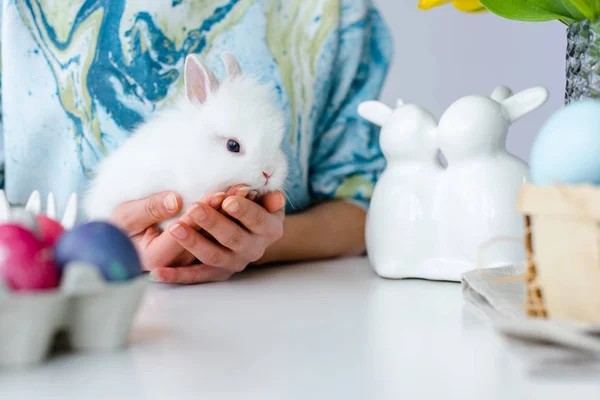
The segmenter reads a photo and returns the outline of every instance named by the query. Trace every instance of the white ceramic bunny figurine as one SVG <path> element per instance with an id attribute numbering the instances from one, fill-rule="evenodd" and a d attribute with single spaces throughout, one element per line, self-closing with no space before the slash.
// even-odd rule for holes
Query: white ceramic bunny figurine
<path id="1" fill-rule="evenodd" d="M 505 144 L 509 126 L 520 118 L 542 106 L 548 98 L 548 91 L 542 87 L 534 87 L 513 95 L 508 88 L 498 86 L 491 97 L 472 95 L 457 100 L 446 110 L 440 119 L 437 132 L 438 146 L 449 163 L 435 197 L 435 211 L 439 226 L 441 253 L 436 262 L 448 270 L 447 279 L 459 280 L 462 273 L 476 267 L 481 245 L 494 238 L 523 238 L 523 217 L 515 210 L 519 187 L 527 179 L 528 171 L 526 164 L 506 151 Z M 523 244 L 518 242 L 499 242 L 485 251 L 481 267 L 488 267 L 518 263 L 524 260 Z"/>
<path id="2" fill-rule="evenodd" d="M 370 101 L 360 104 L 358 111 L 363 118 L 381 127 L 380 144 L 387 162 L 386 168 L 375 187 L 367 217 L 366 228 L 366 241 L 368 256 L 371 264 L 379 275 L 388 278 L 402 278 L 418 276 L 422 263 L 436 254 L 437 246 L 431 239 L 436 237 L 436 225 L 432 217 L 432 201 L 436 183 L 442 169 L 437 159 L 437 150 L 435 138 L 436 120 L 429 112 L 413 104 L 405 104 L 399 99 L 395 111 L 379 101 Z"/>

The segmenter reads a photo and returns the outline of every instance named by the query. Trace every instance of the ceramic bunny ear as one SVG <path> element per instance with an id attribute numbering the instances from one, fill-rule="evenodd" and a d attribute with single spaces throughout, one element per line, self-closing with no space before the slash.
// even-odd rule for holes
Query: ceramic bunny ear
<path id="1" fill-rule="evenodd" d="M 494 100 L 498 102 L 501 102 L 512 96 L 513 94 L 512 90 L 510 88 L 503 86 L 499 86 L 494 89 L 494 90 L 491 96 L 490 97 Z"/>
<path id="2" fill-rule="evenodd" d="M 366 101 L 359 104 L 358 109 L 358 114 L 366 120 L 379 126 L 383 126 L 392 114 L 392 109 L 383 103 L 378 101 Z"/>
<path id="3" fill-rule="evenodd" d="M 514 122 L 529 113 L 542 106 L 547 100 L 549 96 L 548 90 L 543 87 L 539 86 L 524 90 L 500 102 L 507 113 L 510 122 Z"/>
<path id="4" fill-rule="evenodd" d="M 214 92 L 218 89 L 219 83 L 213 72 L 200 58 L 197 54 L 190 54 L 186 57 L 184 71 L 185 89 L 186 95 L 191 103 L 204 104 L 210 93 Z"/>
<path id="5" fill-rule="evenodd" d="M 221 54 L 221 58 L 226 68 L 228 78 L 234 78 L 238 77 L 242 75 L 242 70 L 240 65 L 234 55 L 228 52 L 224 52 Z"/>

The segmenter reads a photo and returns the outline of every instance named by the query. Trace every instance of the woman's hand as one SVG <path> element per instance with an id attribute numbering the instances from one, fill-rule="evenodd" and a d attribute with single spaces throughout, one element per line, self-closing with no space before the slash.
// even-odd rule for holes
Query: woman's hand
<path id="1" fill-rule="evenodd" d="M 144 269 L 149 270 L 160 267 L 189 265 L 196 262 L 196 258 L 177 243 L 172 235 L 159 231 L 156 224 L 174 217 L 179 213 L 182 207 L 182 198 L 175 192 L 161 192 L 147 198 L 126 202 L 117 207 L 109 221 L 127 232 L 137 248 Z M 205 202 L 214 208 L 220 207 L 222 202 L 225 197 L 225 193 L 215 192 L 206 195 L 201 201 Z M 192 223 L 194 221 L 184 218 L 184 222 Z"/>
<path id="2" fill-rule="evenodd" d="M 280 239 L 283 233 L 284 210 L 285 200 L 281 193 L 273 192 L 266 195 L 257 203 L 252 200 L 252 193 L 248 198 L 238 195 L 230 195 L 222 201 L 222 213 L 205 200 L 192 204 L 179 221 L 171 225 L 165 234 L 169 234 L 170 240 L 174 241 L 198 260 L 196 264 L 172 268 L 165 265 L 152 269 L 150 277 L 156 281 L 187 284 L 227 280 L 234 274 L 246 268 L 248 264 L 260 260 L 268 246 Z M 211 236 L 213 241 L 196 230 L 201 229 Z M 167 240 L 157 242 L 162 246 Z"/>
<path id="3" fill-rule="evenodd" d="M 161 234 L 156 225 L 175 216 L 180 212 L 182 205 L 182 198 L 175 192 L 161 192 L 147 198 L 126 202 L 117 207 L 110 219 L 111 222 L 129 234 L 137 249 L 144 269 L 149 270 L 158 267 L 173 265 L 184 265 L 193 261 L 194 257 L 182 248 L 170 234 Z"/>

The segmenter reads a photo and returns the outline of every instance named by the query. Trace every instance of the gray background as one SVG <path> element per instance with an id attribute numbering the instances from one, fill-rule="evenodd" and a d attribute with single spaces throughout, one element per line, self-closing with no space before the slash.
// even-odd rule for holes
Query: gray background
<path id="1" fill-rule="evenodd" d="M 437 118 L 455 100 L 465 95 L 474 94 L 489 95 L 496 85 L 507 85 L 515 92 L 532 86 L 543 85 L 550 91 L 550 99 L 543 107 L 515 123 L 508 134 L 507 149 L 527 162 L 532 142 L 541 125 L 550 114 L 564 104 L 566 27 L 558 21 L 539 23 L 529 23 L 506 20 L 490 13 L 472 15 L 459 12 L 449 5 L 426 11 L 417 9 L 418 0 L 374 0 L 393 33 L 395 42 L 395 54 L 381 99 L 390 105 L 399 97 L 429 109 Z"/>

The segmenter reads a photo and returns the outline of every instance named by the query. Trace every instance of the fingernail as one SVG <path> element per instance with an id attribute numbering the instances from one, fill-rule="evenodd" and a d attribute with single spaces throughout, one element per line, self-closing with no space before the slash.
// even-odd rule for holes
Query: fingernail
<path id="1" fill-rule="evenodd" d="M 216 208 L 217 208 L 220 206 L 224 199 L 226 194 L 223 192 L 218 192 L 220 193 L 216 193 L 211 199 L 209 203 L 211 207 Z"/>
<path id="2" fill-rule="evenodd" d="M 173 212 L 177 209 L 178 205 L 177 197 L 172 193 L 168 195 L 167 195 L 164 200 L 164 204 L 166 208 L 169 212 Z"/>
<path id="3" fill-rule="evenodd" d="M 284 194 L 279 193 L 281 207 L 284 207 L 285 205 L 285 199 L 283 195 Z"/>
<path id="4" fill-rule="evenodd" d="M 248 187 L 243 187 L 239 189 L 238 189 L 236 193 L 237 196 L 246 197 L 248 194 L 250 190 L 250 188 Z"/>
<path id="5" fill-rule="evenodd" d="M 169 230 L 176 238 L 183 239 L 186 237 L 187 233 L 186 229 L 180 224 L 176 224 L 169 228 Z"/>
<path id="6" fill-rule="evenodd" d="M 248 199 L 252 201 L 255 200 L 258 194 L 258 192 L 254 190 L 253 190 L 251 191 L 250 191 L 247 197 Z"/>
<path id="7" fill-rule="evenodd" d="M 161 282 L 161 278 L 160 277 L 156 271 L 157 270 L 152 270 L 149 274 L 149 279 L 154 282 Z"/>
<path id="8" fill-rule="evenodd" d="M 194 203 L 190 205 L 187 210 L 188 214 L 190 213 L 198 207 L 199 207 L 199 204 L 195 203 Z"/>
<path id="9" fill-rule="evenodd" d="M 199 221 L 203 220 L 206 216 L 206 212 L 203 208 L 198 206 L 193 209 L 193 212 L 190 212 L 189 214 L 191 218 L 197 221 Z"/>
<path id="10" fill-rule="evenodd" d="M 228 212 L 234 213 L 238 211 L 240 208 L 238 201 L 231 197 L 227 199 L 226 199 L 223 204 L 223 208 Z"/>

